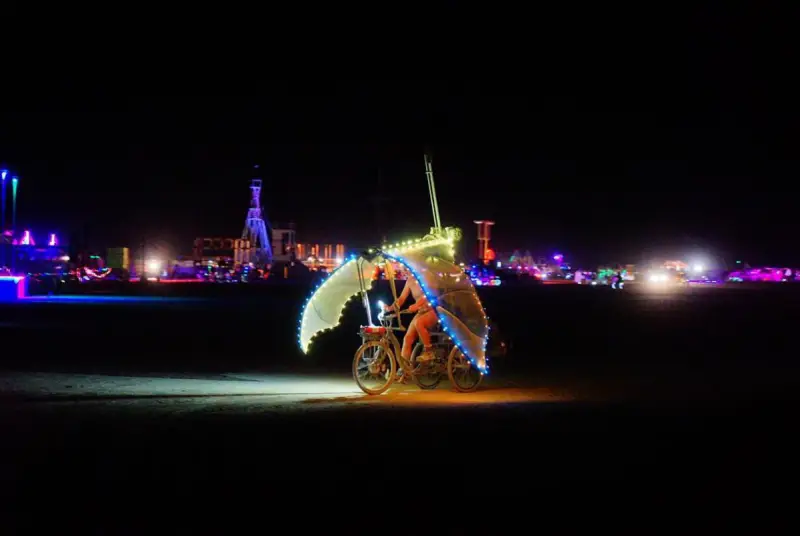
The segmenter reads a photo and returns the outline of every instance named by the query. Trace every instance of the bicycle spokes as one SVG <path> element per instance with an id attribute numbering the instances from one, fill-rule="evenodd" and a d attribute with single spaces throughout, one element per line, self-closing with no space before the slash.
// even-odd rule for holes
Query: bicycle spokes
<path id="1" fill-rule="evenodd" d="M 481 381 L 481 373 L 458 351 L 451 366 L 451 378 L 457 388 L 461 390 L 470 390 L 475 388 Z"/>
<path id="2" fill-rule="evenodd" d="M 375 346 L 366 349 L 361 358 L 357 364 L 356 371 L 358 378 L 363 384 L 369 388 L 376 388 L 381 385 L 385 384 L 388 379 L 388 375 L 392 373 L 391 366 L 390 357 L 382 346 Z"/>

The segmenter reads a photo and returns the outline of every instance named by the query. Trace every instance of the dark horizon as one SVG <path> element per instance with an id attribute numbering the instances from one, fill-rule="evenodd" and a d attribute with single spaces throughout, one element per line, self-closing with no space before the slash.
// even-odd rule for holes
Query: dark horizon
<path id="1" fill-rule="evenodd" d="M 798 265 L 800 254 L 792 240 L 800 230 L 794 214 L 797 203 L 789 189 L 798 173 L 797 161 L 781 154 L 790 137 L 782 119 L 760 109 L 754 85 L 724 91 L 725 100 L 716 100 L 683 90 L 664 100 L 677 83 L 631 99 L 632 90 L 608 99 L 581 100 L 577 95 L 550 100 L 529 86 L 465 80 L 385 83 L 332 82 L 313 96 L 297 92 L 297 84 L 281 83 L 269 93 L 237 97 L 132 97 L 94 94 L 93 101 L 45 98 L 3 103 L 0 115 L 0 163 L 20 176 L 18 226 L 85 240 L 90 247 L 136 246 L 142 237 L 172 243 L 177 253 L 190 253 L 193 239 L 200 236 L 238 236 L 243 228 L 254 164 L 259 164 L 266 213 L 272 223 L 295 222 L 300 242 L 342 243 L 355 248 L 378 243 L 384 231 L 392 240 L 416 236 L 430 228 L 431 220 L 423 163 L 425 147 L 431 149 L 443 223 L 466 231 L 462 251 L 473 249 L 474 219 L 494 219 L 493 245 L 499 251 L 561 252 L 580 265 L 638 261 L 643 255 L 674 256 L 701 250 L 727 261 L 746 260 L 753 264 Z M 382 209 L 377 219 L 374 198 L 382 198 Z M 721 88 L 725 80 L 716 78 L 714 88 Z"/>

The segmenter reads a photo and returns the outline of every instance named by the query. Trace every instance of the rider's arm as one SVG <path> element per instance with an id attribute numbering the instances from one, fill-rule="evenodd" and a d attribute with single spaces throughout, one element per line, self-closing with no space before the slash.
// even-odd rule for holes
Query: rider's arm
<path id="1" fill-rule="evenodd" d="M 396 311 L 400 310 L 407 299 L 410 292 L 410 286 L 408 282 L 407 282 L 404 287 L 400 295 L 396 301 L 392 304 L 391 308 Z"/>
<path id="2" fill-rule="evenodd" d="M 420 309 L 428 305 L 428 302 L 426 298 L 422 297 L 418 300 L 408 308 L 408 312 L 413 313 L 417 312 Z"/>

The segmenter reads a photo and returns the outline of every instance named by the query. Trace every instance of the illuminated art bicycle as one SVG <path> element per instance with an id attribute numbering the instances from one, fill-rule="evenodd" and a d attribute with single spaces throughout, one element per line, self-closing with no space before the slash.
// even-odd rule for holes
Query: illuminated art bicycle
<path id="1" fill-rule="evenodd" d="M 338 325 L 347 302 L 360 294 L 369 322 L 359 330 L 363 343 L 354 355 L 353 375 L 360 388 L 368 394 L 380 394 L 388 390 L 395 381 L 399 364 L 406 376 L 423 389 L 435 388 L 446 373 L 456 391 L 467 392 L 476 389 L 488 370 L 486 349 L 489 332 L 488 319 L 470 278 L 453 260 L 453 245 L 460 237 L 460 230 L 440 227 L 430 164 L 426 157 L 426 162 L 435 223 L 430 234 L 421 239 L 370 249 L 357 256 L 352 256 L 320 285 L 305 304 L 299 325 L 299 344 L 306 353 L 315 336 Z M 377 267 L 383 266 L 395 301 L 397 294 L 393 265 L 401 266 L 416 278 L 438 317 L 438 327 L 430 331 L 435 358 L 427 363 L 416 363 L 416 357 L 422 350 L 421 343 L 416 346 L 408 363 L 401 355 L 401 346 L 396 333 L 405 331 L 400 314 L 378 314 L 379 325 L 374 324 L 368 295 L 373 283 L 373 275 Z"/>

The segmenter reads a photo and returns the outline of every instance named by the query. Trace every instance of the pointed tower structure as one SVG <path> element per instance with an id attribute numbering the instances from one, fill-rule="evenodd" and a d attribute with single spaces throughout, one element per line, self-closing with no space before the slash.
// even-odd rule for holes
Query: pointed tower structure
<path id="1" fill-rule="evenodd" d="M 250 251 L 250 262 L 258 264 L 271 264 L 273 259 L 270 236 L 272 236 L 268 229 L 268 224 L 264 217 L 261 206 L 260 197 L 262 182 L 261 178 L 254 178 L 251 182 L 251 201 L 241 239 L 249 241 Z M 257 165 L 253 167 L 258 170 L 260 166 Z"/>

